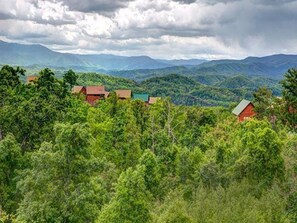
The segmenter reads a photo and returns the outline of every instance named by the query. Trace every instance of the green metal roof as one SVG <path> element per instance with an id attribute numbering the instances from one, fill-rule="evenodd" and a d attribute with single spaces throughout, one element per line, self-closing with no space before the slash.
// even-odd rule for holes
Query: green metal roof
<path id="1" fill-rule="evenodd" d="M 133 94 L 133 99 L 136 100 L 136 99 L 141 100 L 145 102 L 148 102 L 149 100 L 149 95 L 144 93 L 145 94 Z"/>
<path id="2" fill-rule="evenodd" d="M 251 102 L 247 100 L 243 99 L 232 112 L 234 114 L 238 116 Z"/>

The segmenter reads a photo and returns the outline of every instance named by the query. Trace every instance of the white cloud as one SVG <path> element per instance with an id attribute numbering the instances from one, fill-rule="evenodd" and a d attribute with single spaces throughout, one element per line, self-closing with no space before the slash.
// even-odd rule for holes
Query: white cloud
<path id="1" fill-rule="evenodd" d="M 83 33 L 89 36 L 102 38 L 107 38 L 111 37 L 113 29 L 115 29 L 115 25 L 113 21 L 109 18 L 96 14 L 88 14 L 84 15 L 83 19 L 79 21 L 77 21 L 77 26 L 81 29 Z"/>
<path id="2" fill-rule="evenodd" d="M 118 0 L 114 1 L 88 0 L 83 1 L 73 0 L 0 0 L 0 39 L 28 43 L 39 43 L 60 51 L 87 53 L 113 53 L 123 55 L 146 55 L 163 58 L 240 58 L 251 55 L 264 55 L 278 53 L 297 53 L 297 31 L 296 27 L 297 15 L 297 0 L 291 0 L 204 0 Z"/>

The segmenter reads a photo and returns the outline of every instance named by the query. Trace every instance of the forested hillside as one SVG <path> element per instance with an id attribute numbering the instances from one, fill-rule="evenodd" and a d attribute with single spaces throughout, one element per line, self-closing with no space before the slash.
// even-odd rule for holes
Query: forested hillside
<path id="1" fill-rule="evenodd" d="M 201 64 L 194 66 L 186 67 L 188 66 L 179 66 L 166 68 L 154 69 L 123 70 L 111 71 L 106 71 L 107 73 L 121 77 L 125 77 L 130 78 L 137 80 L 142 80 L 158 76 L 162 76 L 174 73 L 194 78 L 202 76 L 225 76 L 230 77 L 235 76 L 241 74 L 245 75 L 249 77 L 259 77 L 277 80 L 283 79 L 283 75 L 288 68 L 297 68 L 297 56 L 293 55 L 271 55 L 273 56 L 259 57 L 249 57 L 245 59 L 241 60 L 217 60 L 205 62 Z"/>
<path id="2" fill-rule="evenodd" d="M 261 78 L 251 78 L 241 75 L 234 77 L 215 77 L 215 81 L 210 81 L 209 76 L 204 76 L 198 81 L 192 78 L 174 74 L 170 74 L 165 76 L 152 78 L 141 82 L 136 82 L 132 80 L 99 74 L 93 73 L 83 73 L 79 74 L 77 82 L 81 85 L 104 85 L 109 91 L 113 91 L 117 89 L 130 89 L 135 92 L 148 93 L 153 96 L 166 97 L 170 97 L 175 104 L 182 105 L 221 106 L 229 106 L 230 103 L 239 101 L 243 98 L 252 99 L 252 94 L 260 87 L 266 86 L 273 91 L 274 95 L 281 95 L 281 88 L 278 81 Z"/>
<path id="3" fill-rule="evenodd" d="M 229 109 L 220 107 L 179 106 L 174 104 L 167 98 L 149 106 L 138 100 L 119 100 L 114 93 L 91 108 L 80 95 L 71 95 L 70 90 L 77 81 L 86 83 L 100 81 L 110 88 L 117 87 L 140 87 L 133 82 L 124 79 L 119 83 L 111 77 L 105 77 L 101 80 L 95 75 L 93 80 L 87 80 L 71 71 L 66 72 L 61 79 L 57 79 L 52 71 L 48 69 L 41 70 L 37 80 L 29 84 L 25 84 L 19 79 L 26 73 L 23 69 L 3 66 L 0 72 L 0 221 L 7 223 L 47 222 L 58 223 L 93 223 L 231 223 L 235 222 L 256 223 L 292 223 L 297 221 L 297 99 L 297 70 L 292 69 L 287 72 L 282 83 L 282 98 L 275 98 L 269 89 L 261 88 L 253 94 L 253 100 L 257 114 L 255 118 L 240 123 Z M 187 87 L 194 90 L 201 99 L 205 87 L 188 78 L 180 79 L 180 76 L 170 76 L 162 79 L 153 79 L 144 83 L 148 88 L 154 88 L 155 93 L 162 94 L 162 86 L 169 91 L 188 91 Z"/>

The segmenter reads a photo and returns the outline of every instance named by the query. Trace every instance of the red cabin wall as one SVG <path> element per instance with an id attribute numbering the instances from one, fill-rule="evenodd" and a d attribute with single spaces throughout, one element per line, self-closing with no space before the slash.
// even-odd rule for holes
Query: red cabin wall
<path id="1" fill-rule="evenodd" d="M 99 100 L 104 99 L 104 95 L 87 95 L 86 98 L 87 102 L 91 105 L 94 105 L 98 99 Z"/>
<path id="2" fill-rule="evenodd" d="M 239 121 L 241 121 L 241 122 L 248 118 L 250 118 L 256 115 L 256 113 L 254 111 L 254 106 L 251 104 L 249 104 L 240 114 L 238 117 Z"/>

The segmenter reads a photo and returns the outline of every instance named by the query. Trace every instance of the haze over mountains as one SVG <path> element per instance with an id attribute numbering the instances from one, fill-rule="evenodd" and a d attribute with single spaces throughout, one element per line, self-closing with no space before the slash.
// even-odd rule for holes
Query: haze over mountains
<path id="1" fill-rule="evenodd" d="M 55 52 L 41 45 L 26 45 L 14 43 L 8 43 L 0 40 L 0 64 L 7 64 L 28 67 L 47 67 L 59 69 L 73 69 L 77 71 L 98 72 L 102 72 L 122 77 L 138 80 L 143 80 L 157 76 L 163 76 L 174 73 L 192 77 L 198 79 L 204 76 L 208 76 L 217 77 L 218 75 L 229 76 L 234 76 L 239 74 L 243 74 L 249 76 L 260 76 L 279 80 L 288 69 L 293 67 L 297 67 L 297 55 L 275 55 L 263 57 L 251 57 L 241 60 L 223 60 L 207 61 L 194 59 L 188 60 L 161 60 L 153 59 L 147 56 L 140 56 L 128 57 L 103 54 L 93 55 L 85 55 Z"/>
<path id="2" fill-rule="evenodd" d="M 55 52 L 41 45 L 26 45 L 14 43 L 8 43 L 0 40 L 0 51 L 3 52 L 0 56 L 0 64 L 8 64 L 24 66 L 46 66 L 60 68 L 72 68 L 80 70 L 92 71 L 105 70 L 123 70 L 146 69 L 153 69 L 164 68 L 179 65 L 183 65 L 188 66 L 200 64 L 206 61 L 202 60 L 155 60 L 147 56 L 138 56 L 128 57 L 104 54 L 92 55 L 85 55 Z"/>

